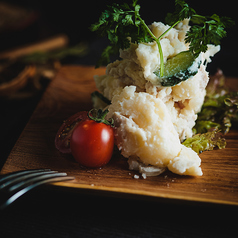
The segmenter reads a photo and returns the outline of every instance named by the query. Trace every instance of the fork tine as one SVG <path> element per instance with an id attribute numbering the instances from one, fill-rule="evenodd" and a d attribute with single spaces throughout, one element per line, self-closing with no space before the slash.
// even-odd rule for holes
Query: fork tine
<path id="1" fill-rule="evenodd" d="M 15 172 L 10 173 L 6 175 L 2 175 L 2 179 L 0 176 L 0 183 L 4 182 L 5 181 L 19 176 L 22 175 L 36 172 L 45 171 L 50 171 L 50 169 L 32 169 L 30 170 L 23 170 Z"/>
<path id="2" fill-rule="evenodd" d="M 55 171 L 49 171 L 45 172 L 41 172 L 36 175 L 38 176 L 30 177 L 26 180 L 25 179 L 22 181 L 12 186 L 7 190 L 10 192 L 12 192 L 23 187 L 25 187 L 29 184 L 31 184 L 37 182 L 41 180 L 44 180 L 50 178 L 59 177 L 63 177 L 67 176 L 67 173 L 59 173 Z"/>
<path id="3" fill-rule="evenodd" d="M 58 177 L 50 178 L 43 180 L 41 180 L 24 188 L 20 190 L 9 198 L 1 205 L 0 206 L 0 210 L 4 209 L 5 208 L 27 192 L 41 185 L 48 183 L 64 181 L 70 180 L 74 179 L 74 177 L 66 176 L 62 177 Z"/>
<path id="4" fill-rule="evenodd" d="M 18 176 L 10 177 L 10 179 L 9 179 L 1 184 L 0 187 L 0 189 L 6 188 L 12 185 L 13 184 L 14 184 L 21 181 L 25 181 L 30 178 L 35 177 L 39 175 L 51 173 L 54 173 L 58 171 L 45 170 L 41 170 L 39 171 L 33 171 L 26 173 L 20 173 L 20 176 L 18 173 Z"/>

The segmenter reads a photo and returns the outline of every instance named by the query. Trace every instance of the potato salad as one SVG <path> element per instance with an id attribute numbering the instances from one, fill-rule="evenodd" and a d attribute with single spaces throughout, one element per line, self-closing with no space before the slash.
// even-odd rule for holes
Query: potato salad
<path id="1" fill-rule="evenodd" d="M 220 51 L 219 41 L 214 41 L 211 37 L 210 41 L 198 43 L 190 40 L 192 32 L 196 38 L 193 26 L 195 21 L 207 24 L 208 20 L 199 17 L 191 7 L 187 14 L 181 17 L 179 13 L 188 5 L 183 1 L 176 1 L 176 10 L 172 16 L 168 14 L 167 23 L 155 22 L 147 26 L 139 14 L 139 6 L 135 0 L 132 5 L 125 4 L 121 6 L 115 4 L 109 8 L 113 13 L 101 16 L 98 23 L 92 26 L 92 31 L 101 31 L 102 35 L 108 34 L 111 45 L 104 50 L 101 62 L 108 62 L 109 54 L 113 51 L 119 52 L 120 59 L 107 64 L 105 75 L 93 77 L 99 92 L 93 97 L 94 106 L 98 108 L 109 108 L 108 118 L 113 118 L 115 125 L 116 144 L 122 155 L 127 158 L 130 168 L 143 171 L 163 171 L 167 168 L 174 173 L 184 175 L 201 176 L 203 173 L 201 167 L 201 159 L 195 151 L 182 144 L 184 140 L 193 136 L 193 128 L 196 122 L 197 116 L 203 104 L 209 77 L 206 67 L 211 61 L 211 57 Z M 105 20 L 111 28 L 106 31 Z M 126 42 L 120 44 L 121 38 Z M 172 18 L 178 14 L 177 20 Z M 116 19 L 115 13 L 119 12 Z"/>

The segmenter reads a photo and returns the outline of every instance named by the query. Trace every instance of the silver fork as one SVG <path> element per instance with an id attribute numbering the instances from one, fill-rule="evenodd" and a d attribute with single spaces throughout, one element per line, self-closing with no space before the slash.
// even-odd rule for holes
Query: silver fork
<path id="1" fill-rule="evenodd" d="M 0 210 L 4 209 L 12 203 L 21 196 L 23 195 L 34 188 L 39 186 L 43 184 L 55 182 L 65 181 L 74 179 L 74 177 L 69 176 L 68 177 L 66 173 L 55 171 L 53 171 L 49 169 L 34 169 L 30 170 L 26 170 L 15 172 L 0 176 Z"/>

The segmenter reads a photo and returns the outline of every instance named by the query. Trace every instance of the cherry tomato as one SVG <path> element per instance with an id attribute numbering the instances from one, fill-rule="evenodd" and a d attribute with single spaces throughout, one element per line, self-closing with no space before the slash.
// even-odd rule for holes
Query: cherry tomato
<path id="1" fill-rule="evenodd" d="M 112 156 L 114 144 L 114 129 L 109 125 L 103 124 L 105 123 L 93 121 L 95 120 L 90 120 L 92 119 L 83 121 L 77 125 L 74 129 L 72 133 L 70 144 L 71 151 L 73 156 L 77 162 L 84 166 L 93 168 L 94 167 L 100 167 L 108 163 Z"/>
<path id="2" fill-rule="evenodd" d="M 75 114 L 70 117 L 62 124 L 57 133 L 55 139 L 55 145 L 58 150 L 62 153 L 71 153 L 70 145 L 70 141 L 71 135 L 75 127 L 79 122 L 89 119 L 87 115 L 89 113 L 85 111 L 83 111 Z"/>

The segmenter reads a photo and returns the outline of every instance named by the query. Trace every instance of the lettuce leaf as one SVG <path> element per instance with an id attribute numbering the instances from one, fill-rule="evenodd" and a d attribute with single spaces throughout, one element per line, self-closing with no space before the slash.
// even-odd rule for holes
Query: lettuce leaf
<path id="1" fill-rule="evenodd" d="M 238 92 L 231 91 L 228 87 L 225 86 L 225 77 L 220 69 L 216 74 L 210 81 L 206 89 L 207 93 L 201 111 L 198 115 L 196 122 L 196 124 L 193 129 L 194 136 L 185 140 L 182 144 L 194 150 L 198 154 L 204 151 L 209 150 L 213 150 L 216 146 L 220 149 L 225 148 L 226 144 L 225 138 L 222 138 L 222 135 L 228 133 L 232 125 L 236 125 L 238 121 Z"/>
<path id="2" fill-rule="evenodd" d="M 226 143 L 225 139 L 221 137 L 221 134 L 218 129 L 217 129 L 201 134 L 197 134 L 192 137 L 185 140 L 182 144 L 192 149 L 198 154 L 204 151 L 211 150 L 212 150 L 216 147 L 218 147 L 220 149 L 225 148 L 226 144 Z"/>
<path id="3" fill-rule="evenodd" d="M 194 130 L 195 133 L 206 133 L 209 129 L 213 128 L 220 129 L 224 134 L 228 133 L 232 125 L 232 123 L 235 124 L 234 122 L 238 122 L 238 92 L 230 91 L 225 85 L 225 77 L 220 69 L 215 76 L 210 82 L 207 88 L 207 94 L 203 105 L 201 111 L 198 115 L 198 118 L 195 125 Z"/>

